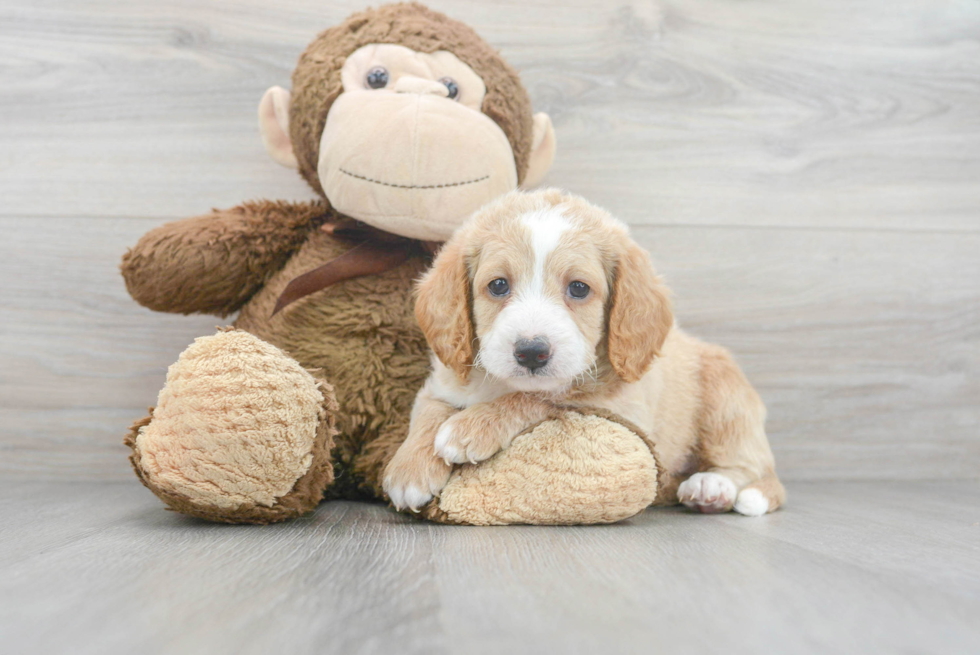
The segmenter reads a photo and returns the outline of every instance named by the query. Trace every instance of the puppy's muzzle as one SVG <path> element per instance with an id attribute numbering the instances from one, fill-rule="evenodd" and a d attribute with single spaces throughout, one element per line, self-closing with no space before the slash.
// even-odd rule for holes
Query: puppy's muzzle
<path id="1" fill-rule="evenodd" d="M 532 372 L 546 365 L 551 357 L 551 349 L 550 342 L 544 337 L 539 336 L 532 339 L 519 339 L 515 345 L 514 356 L 518 364 L 523 367 L 528 369 Z"/>

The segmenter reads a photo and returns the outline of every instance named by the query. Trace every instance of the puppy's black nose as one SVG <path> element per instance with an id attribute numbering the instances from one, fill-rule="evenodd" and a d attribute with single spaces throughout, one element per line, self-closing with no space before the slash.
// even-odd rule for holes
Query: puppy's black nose
<path id="1" fill-rule="evenodd" d="M 521 339 L 517 341 L 514 351 L 514 355 L 519 365 L 533 371 L 546 365 L 550 357 L 550 343 L 546 338 L 538 336 L 533 339 Z"/>

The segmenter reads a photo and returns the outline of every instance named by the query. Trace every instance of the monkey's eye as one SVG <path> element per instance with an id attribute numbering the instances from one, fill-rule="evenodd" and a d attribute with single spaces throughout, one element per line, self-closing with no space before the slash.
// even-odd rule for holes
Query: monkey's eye
<path id="1" fill-rule="evenodd" d="M 503 297 L 509 294 L 510 290 L 508 281 L 503 278 L 498 278 L 491 281 L 488 285 L 488 289 L 491 295 L 497 297 Z"/>
<path id="2" fill-rule="evenodd" d="M 568 293 L 572 298 L 581 299 L 587 297 L 590 291 L 590 287 L 582 281 L 572 281 L 568 287 Z"/>
<path id="3" fill-rule="evenodd" d="M 381 89 L 388 85 L 389 77 L 389 72 L 383 67 L 378 66 L 373 68 L 367 73 L 366 80 L 366 84 L 373 89 Z"/>
<path id="4" fill-rule="evenodd" d="M 459 89 L 457 84 L 452 78 L 448 77 L 444 77 L 438 81 L 447 87 L 448 93 L 448 99 L 456 99 L 459 94 Z"/>

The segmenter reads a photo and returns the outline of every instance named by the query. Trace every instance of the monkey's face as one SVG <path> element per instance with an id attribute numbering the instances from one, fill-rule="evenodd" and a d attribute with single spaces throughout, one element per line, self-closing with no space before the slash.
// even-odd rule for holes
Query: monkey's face
<path id="1" fill-rule="evenodd" d="M 445 240 L 466 216 L 491 200 L 518 187 L 513 153 L 506 135 L 497 124 L 480 111 L 486 89 L 480 77 L 453 54 L 445 51 L 423 54 L 398 45 L 368 45 L 349 56 L 342 69 L 343 92 L 333 103 L 321 138 L 317 171 L 323 188 L 334 209 L 388 231 L 423 240 Z"/>
<path id="2" fill-rule="evenodd" d="M 327 198 L 335 210 L 386 231 L 415 239 L 443 241 L 477 208 L 518 187 L 514 153 L 506 134 L 496 122 L 480 111 L 487 91 L 481 76 L 450 52 L 421 53 L 400 45 L 374 44 L 364 46 L 348 56 L 341 69 L 342 91 L 330 107 L 320 141 L 316 173 Z M 283 117 L 289 102 L 289 93 L 275 87 L 267 93 L 259 110 L 264 140 L 274 158 L 286 165 L 297 165 Z M 548 116 L 540 113 L 534 117 L 531 160 L 524 186 L 537 183 L 547 170 L 553 157 L 554 137 Z"/>

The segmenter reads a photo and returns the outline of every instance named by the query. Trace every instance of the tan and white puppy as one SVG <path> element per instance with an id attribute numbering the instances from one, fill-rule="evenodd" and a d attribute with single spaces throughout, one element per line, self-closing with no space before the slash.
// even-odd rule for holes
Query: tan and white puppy
<path id="1" fill-rule="evenodd" d="M 514 192 L 478 211 L 447 243 L 418 287 L 416 315 L 433 351 L 433 372 L 416 398 L 409 435 L 386 469 L 383 486 L 396 507 L 418 509 L 439 493 L 448 480 L 452 464 L 483 461 L 508 445 L 517 434 L 570 406 L 605 407 L 637 425 L 651 437 L 665 472 L 661 482 L 668 498 L 709 513 L 733 510 L 749 516 L 774 511 L 786 498 L 764 430 L 765 407 L 726 349 L 689 337 L 674 324 L 669 292 L 657 275 L 646 252 L 630 239 L 627 226 L 580 198 L 548 189 L 532 193 Z"/>

